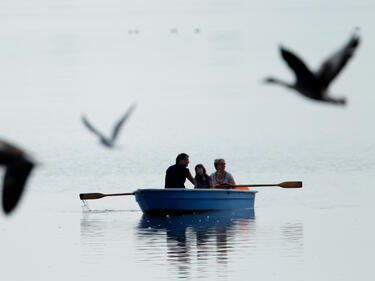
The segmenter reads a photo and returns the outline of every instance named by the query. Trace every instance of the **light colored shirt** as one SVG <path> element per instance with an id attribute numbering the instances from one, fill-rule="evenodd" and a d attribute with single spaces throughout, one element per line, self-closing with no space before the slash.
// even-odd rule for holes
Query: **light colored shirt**
<path id="1" fill-rule="evenodd" d="M 228 184 L 230 180 L 233 180 L 233 176 L 228 172 L 225 172 L 225 176 L 223 181 L 221 182 L 217 181 L 216 174 L 217 172 L 213 173 L 210 176 L 213 182 L 213 185 L 224 184 L 224 183 Z"/>

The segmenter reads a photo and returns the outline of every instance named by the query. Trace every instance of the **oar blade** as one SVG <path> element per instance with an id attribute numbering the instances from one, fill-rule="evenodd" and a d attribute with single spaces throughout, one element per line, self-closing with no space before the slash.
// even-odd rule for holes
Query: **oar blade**
<path id="1" fill-rule="evenodd" d="M 81 193 L 79 196 L 81 200 L 90 200 L 99 199 L 105 197 L 105 195 L 100 193 Z"/>
<path id="2" fill-rule="evenodd" d="M 303 184 L 302 185 L 302 181 L 289 181 L 287 182 L 283 182 L 279 184 L 280 187 L 285 188 L 302 188 Z"/>

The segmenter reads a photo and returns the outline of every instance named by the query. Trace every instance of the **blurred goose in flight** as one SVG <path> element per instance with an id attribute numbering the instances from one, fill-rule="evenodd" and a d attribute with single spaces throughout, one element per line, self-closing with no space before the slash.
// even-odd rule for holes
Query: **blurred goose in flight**
<path id="1" fill-rule="evenodd" d="M 324 61 L 319 70 L 314 73 L 310 71 L 303 61 L 290 51 L 282 47 L 280 47 L 281 54 L 283 58 L 295 74 L 296 80 L 294 84 L 290 84 L 273 77 L 266 78 L 264 82 L 278 84 L 297 91 L 306 97 L 314 100 L 332 103 L 339 105 L 346 105 L 346 98 L 333 98 L 328 95 L 328 89 L 330 84 L 336 77 L 344 67 L 352 56 L 355 50 L 358 46 L 360 42 L 359 36 L 356 31 L 354 33 L 348 42 L 340 49 L 330 57 Z"/>
<path id="2" fill-rule="evenodd" d="M 109 138 L 105 136 L 100 132 L 89 122 L 85 116 L 82 116 L 82 121 L 85 126 L 92 132 L 99 137 L 100 143 L 107 147 L 107 148 L 111 148 L 114 147 L 115 142 L 121 128 L 124 123 L 129 117 L 137 105 L 133 104 L 122 117 L 115 125 L 113 129 L 112 136 Z"/>
<path id="3" fill-rule="evenodd" d="M 2 193 L 2 207 L 5 214 L 10 214 L 14 209 L 17 205 L 23 193 L 25 185 L 29 175 L 35 164 L 33 162 L 23 151 L 16 147 L 4 141 L 0 140 L 0 165 L 4 165 L 6 170 L 4 175 Z"/>

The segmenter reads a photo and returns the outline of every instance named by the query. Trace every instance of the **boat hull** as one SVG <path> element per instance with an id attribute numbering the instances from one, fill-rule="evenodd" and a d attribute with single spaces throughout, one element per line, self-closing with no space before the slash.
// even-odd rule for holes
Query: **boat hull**
<path id="1" fill-rule="evenodd" d="M 146 214 L 172 214 L 191 213 L 230 210 L 243 209 L 253 209 L 254 207 L 255 195 L 256 191 L 232 190 L 216 189 L 139 189 L 135 191 L 135 197 L 142 211 Z"/>

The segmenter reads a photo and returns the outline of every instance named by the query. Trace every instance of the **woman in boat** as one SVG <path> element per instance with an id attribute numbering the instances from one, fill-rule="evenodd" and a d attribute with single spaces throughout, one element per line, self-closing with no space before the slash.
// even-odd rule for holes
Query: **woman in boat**
<path id="1" fill-rule="evenodd" d="M 195 166 L 195 170 L 196 174 L 195 178 L 196 184 L 197 182 L 196 188 L 204 188 L 206 189 L 213 188 L 213 183 L 211 177 L 207 175 L 205 167 L 201 164 L 199 164 Z"/>
<path id="2" fill-rule="evenodd" d="M 210 176 L 212 180 L 214 188 L 228 188 L 233 185 L 237 185 L 236 184 L 233 177 L 229 172 L 225 171 L 226 164 L 224 159 L 216 159 L 214 160 L 214 164 L 216 171 L 216 172 L 211 174 Z"/>

